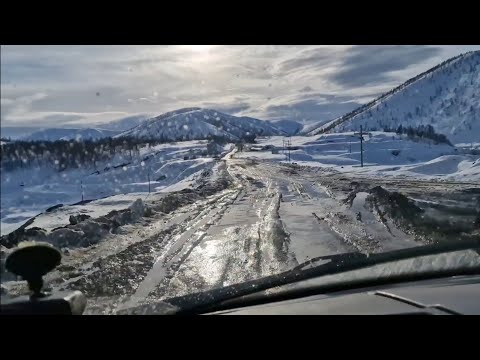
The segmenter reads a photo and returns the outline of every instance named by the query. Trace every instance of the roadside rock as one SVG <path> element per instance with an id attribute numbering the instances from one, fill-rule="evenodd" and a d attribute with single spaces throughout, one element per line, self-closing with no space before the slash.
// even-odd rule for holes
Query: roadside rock
<path id="1" fill-rule="evenodd" d="M 140 199 L 135 200 L 134 202 L 129 208 L 131 211 L 132 217 L 133 219 L 137 219 L 143 216 L 147 207 L 143 201 L 143 200 L 139 198 Z"/>
<path id="2" fill-rule="evenodd" d="M 48 241 L 49 242 L 58 248 L 67 247 L 76 247 L 84 236 L 84 232 L 75 230 L 70 228 L 60 228 L 50 233 Z"/>
<path id="3" fill-rule="evenodd" d="M 91 218 L 91 216 L 84 214 L 81 214 L 77 215 L 70 215 L 69 219 L 69 223 L 72 225 L 75 225 L 90 218 Z"/>
<path id="4" fill-rule="evenodd" d="M 28 239 L 28 235 L 27 237 L 25 233 L 25 228 L 31 225 L 34 221 L 36 217 L 33 217 L 30 219 L 24 224 L 14 231 L 8 234 L 1 237 L 0 240 L 0 245 L 1 245 L 7 248 L 12 248 L 14 247 L 20 242 Z"/>
<path id="5" fill-rule="evenodd" d="M 45 212 L 48 213 L 53 211 L 59 208 L 65 206 L 62 204 L 58 204 L 56 205 L 55 205 L 46 209 Z"/>
<path id="6" fill-rule="evenodd" d="M 46 230 L 38 227 L 31 227 L 33 228 L 26 229 L 24 233 L 24 235 L 25 239 L 39 241 L 45 241 L 47 236 L 47 234 Z"/>

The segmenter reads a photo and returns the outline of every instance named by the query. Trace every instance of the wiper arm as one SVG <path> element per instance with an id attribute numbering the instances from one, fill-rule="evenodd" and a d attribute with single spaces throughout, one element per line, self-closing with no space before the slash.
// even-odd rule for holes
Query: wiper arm
<path id="1" fill-rule="evenodd" d="M 478 252 L 480 251 L 480 238 L 454 243 L 428 245 L 375 254 L 348 253 L 315 258 L 305 262 L 288 271 L 278 274 L 204 292 L 196 293 L 164 300 L 161 304 L 167 303 L 179 308 L 176 314 L 198 314 L 218 303 L 228 300 L 252 294 L 272 288 L 318 277 L 326 276 L 369 267 L 379 264 L 432 255 L 474 249 Z M 148 313 L 148 308 L 154 309 L 156 304 L 151 305 L 143 305 L 118 312 L 127 314 Z M 319 260 L 330 260 L 330 262 L 310 268 L 304 268 Z"/>

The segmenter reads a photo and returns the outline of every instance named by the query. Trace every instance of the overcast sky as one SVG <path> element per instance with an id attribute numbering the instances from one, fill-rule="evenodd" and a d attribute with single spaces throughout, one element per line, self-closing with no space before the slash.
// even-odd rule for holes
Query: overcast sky
<path id="1" fill-rule="evenodd" d="M 451 57 L 470 50 L 480 50 L 480 46 L 288 46 L 283 45 L 219 46 L 196 45 L 168 46 L 1 46 L 1 126 L 84 127 L 139 114 L 155 115 L 184 107 L 196 106 L 210 108 L 236 115 L 244 115 L 264 119 L 289 119 L 305 122 L 330 119 L 349 111 L 423 71 Z"/>

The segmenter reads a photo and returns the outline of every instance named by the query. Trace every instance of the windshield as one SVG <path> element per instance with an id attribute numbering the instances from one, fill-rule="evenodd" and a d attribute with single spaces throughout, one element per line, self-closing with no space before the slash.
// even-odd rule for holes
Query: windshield
<path id="1" fill-rule="evenodd" d="M 43 279 L 47 290 L 80 290 L 88 297 L 87 313 L 105 313 L 281 274 L 315 258 L 348 253 L 369 255 L 428 245 L 436 246 L 480 239 L 480 46 L 285 46 L 178 45 L 174 46 L 1 46 L 1 268 L 2 296 L 14 297 L 28 293 L 26 282 L 5 270 L 5 259 L 18 245 L 29 240 L 47 242 L 62 252 L 61 264 Z M 452 266 L 439 255 L 432 255 L 437 269 Z M 361 276 L 346 272 L 343 281 Z M 415 269 L 415 260 L 403 266 Z"/>

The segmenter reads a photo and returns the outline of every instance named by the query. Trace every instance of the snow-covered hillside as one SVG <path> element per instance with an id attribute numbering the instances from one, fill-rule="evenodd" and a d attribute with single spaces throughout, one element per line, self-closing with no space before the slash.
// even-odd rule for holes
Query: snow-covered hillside
<path id="1" fill-rule="evenodd" d="M 351 173 L 371 177 L 382 177 L 415 178 L 415 179 L 459 181 L 480 183 L 480 155 L 473 155 L 468 150 L 456 149 L 446 144 L 435 144 L 431 141 L 414 141 L 406 136 L 383 132 L 371 132 L 365 139 L 363 146 L 364 167 L 361 167 L 360 144 L 359 138 L 353 132 L 325 134 L 317 138 L 313 138 L 309 136 L 297 136 L 291 137 L 292 148 L 290 152 L 291 161 L 303 166 L 323 168 L 342 173 Z M 236 154 L 237 158 L 248 158 L 278 162 L 288 162 L 288 151 L 283 151 L 283 137 L 272 137 L 258 140 L 259 145 L 268 145 L 276 147 L 278 151 L 248 151 Z"/>
<path id="2" fill-rule="evenodd" d="M 284 134 L 284 132 L 276 127 L 270 122 L 247 117 L 236 117 L 219 112 L 215 110 L 195 108 L 187 108 L 163 114 L 159 116 L 145 121 L 136 127 L 128 131 L 119 134 L 118 137 L 130 137 L 148 139 L 154 139 L 175 141 L 201 139 L 205 139 L 212 136 L 216 136 L 223 137 L 227 139 L 234 140 L 246 135 L 263 135 L 267 136 Z"/>
<path id="3" fill-rule="evenodd" d="M 107 161 L 98 162 L 96 166 L 68 169 L 60 172 L 53 166 L 33 166 L 18 168 L 13 171 L 2 171 L 1 178 L 1 235 L 7 233 L 17 228 L 27 220 L 48 208 L 57 204 L 70 204 L 85 200 L 97 199 L 109 196 L 132 193 L 142 193 L 147 194 L 150 186 L 151 191 L 162 191 L 173 186 L 178 190 L 189 186 L 201 173 L 210 169 L 217 163 L 212 155 L 208 155 L 208 146 L 207 141 L 190 141 L 188 142 L 161 144 L 153 147 L 147 146 L 139 148 L 138 154 L 131 157 L 127 154 L 118 153 L 112 158 Z M 227 151 L 231 145 L 226 145 L 223 151 Z"/>
<path id="4" fill-rule="evenodd" d="M 119 119 L 111 121 L 107 123 L 103 123 L 95 125 L 103 129 L 112 130 L 120 132 L 129 130 L 137 126 L 148 119 L 152 117 L 144 113 L 139 115 L 134 115 Z"/>
<path id="5" fill-rule="evenodd" d="M 397 129 L 399 125 L 415 127 L 431 125 L 437 134 L 444 134 L 453 144 L 480 142 L 480 51 L 467 53 L 451 59 L 410 80 L 386 94 L 354 111 L 341 117 L 320 125 L 307 128 L 305 134 L 314 135 L 327 131 L 339 132 L 344 131 L 358 130 L 361 124 L 367 130 Z"/>
<path id="6" fill-rule="evenodd" d="M 119 131 L 110 130 L 93 128 L 49 128 L 43 130 L 37 131 L 29 135 L 20 138 L 20 140 L 31 141 L 37 141 L 41 140 L 45 141 L 68 140 L 78 139 L 79 140 L 92 140 L 109 137 L 113 137 L 119 133 Z"/>
<path id="7" fill-rule="evenodd" d="M 323 128 L 323 124 L 324 125 L 331 122 L 331 120 L 323 120 L 319 121 L 316 121 L 316 122 L 305 125 L 300 132 L 303 135 L 314 135 L 318 133 L 318 130 Z"/>
<path id="8" fill-rule="evenodd" d="M 277 128 L 283 131 L 288 135 L 295 135 L 304 129 L 304 125 L 296 121 L 290 120 L 275 120 L 277 121 L 272 120 L 272 122 L 276 128 Z"/>

